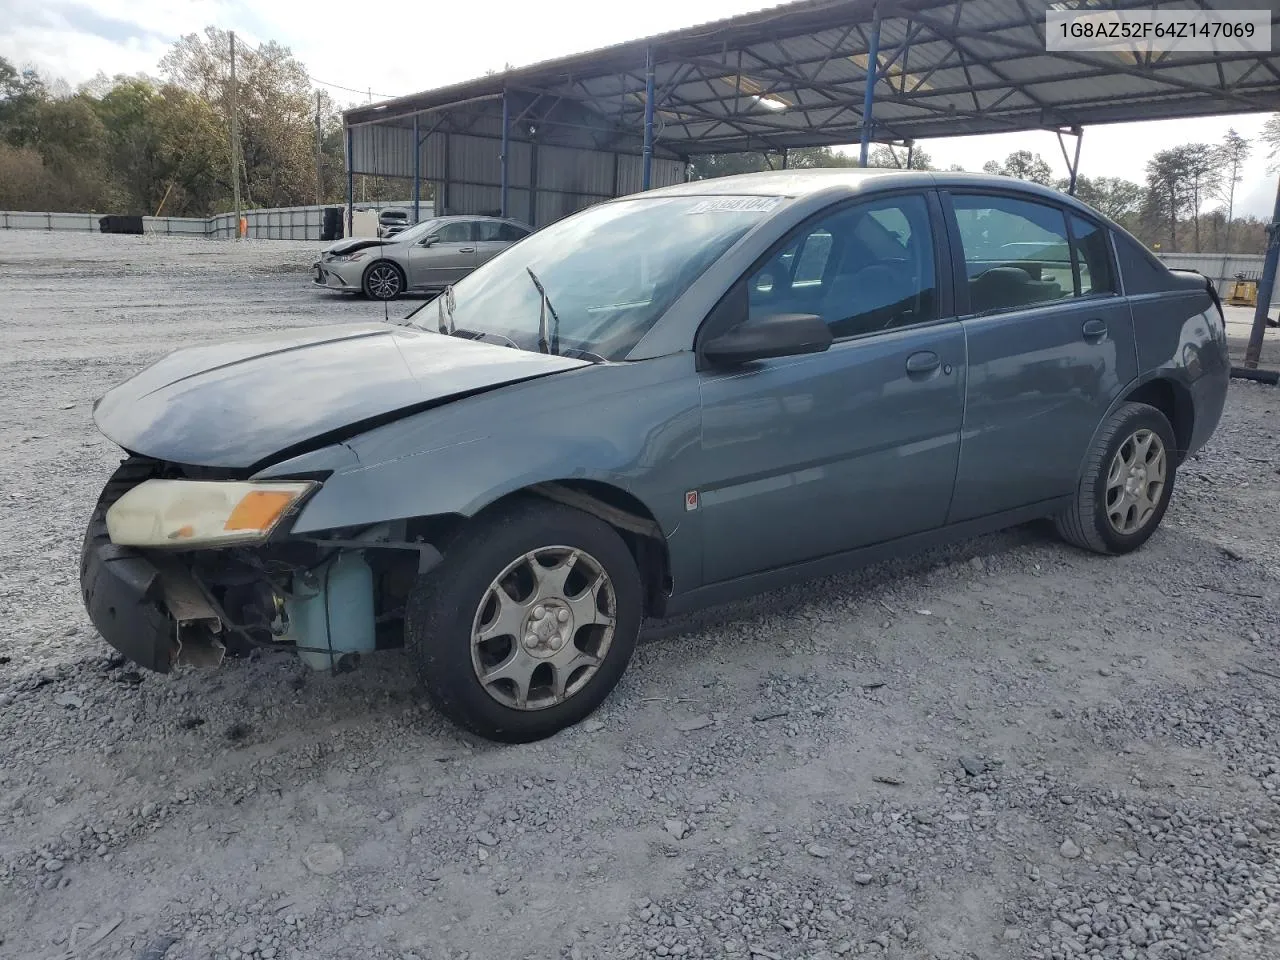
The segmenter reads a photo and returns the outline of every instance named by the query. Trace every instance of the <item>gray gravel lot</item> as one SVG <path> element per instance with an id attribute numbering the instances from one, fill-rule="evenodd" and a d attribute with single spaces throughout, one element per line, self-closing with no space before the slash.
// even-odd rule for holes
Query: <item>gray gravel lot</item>
<path id="1" fill-rule="evenodd" d="M 504 748 L 462 736 L 421 702 L 403 655 L 386 652 L 347 675 L 311 674 L 286 655 L 169 676 L 140 674 L 109 656 L 79 606 L 76 565 L 84 521 L 118 454 L 92 427 L 92 399 L 168 349 L 257 330 L 380 316 L 380 306 L 312 292 L 305 271 L 316 245 L 270 241 L 222 242 L 0 232 L 0 499 L 0 957 L 270 960 L 274 958 L 832 958 L 1273 958 L 1280 955 L 1280 442 L 1280 390 L 1238 381 L 1214 442 L 1183 469 L 1166 523 L 1143 551 L 1117 560 L 1078 553 L 1034 526 L 652 627 L 618 690 L 594 718 L 542 744 Z"/>

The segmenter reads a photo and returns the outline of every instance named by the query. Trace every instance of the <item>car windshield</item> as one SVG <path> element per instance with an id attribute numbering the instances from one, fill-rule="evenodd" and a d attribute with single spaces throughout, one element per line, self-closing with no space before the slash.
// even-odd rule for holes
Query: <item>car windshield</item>
<path id="1" fill-rule="evenodd" d="M 429 219 L 417 224 L 402 231 L 396 235 L 396 242 L 413 241 L 423 237 L 439 223 L 438 219 Z"/>
<path id="2" fill-rule="evenodd" d="M 531 271 L 545 291 L 552 310 L 547 311 L 547 327 L 553 326 L 552 311 L 559 318 L 558 329 L 548 331 L 549 339 L 558 339 L 560 353 L 588 352 L 610 360 L 622 359 L 684 290 L 780 201 L 778 197 L 682 196 L 642 198 L 600 204 L 530 235 L 475 270 L 455 285 L 453 322 L 457 330 L 505 338 L 523 349 L 538 350 L 541 297 Z M 415 322 L 429 328 L 438 323 L 436 306 L 421 311 Z"/>

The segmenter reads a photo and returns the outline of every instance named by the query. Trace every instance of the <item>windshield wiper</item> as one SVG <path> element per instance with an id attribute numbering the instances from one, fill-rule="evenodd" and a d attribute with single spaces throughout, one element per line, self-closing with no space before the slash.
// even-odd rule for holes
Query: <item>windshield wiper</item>
<path id="1" fill-rule="evenodd" d="M 453 329 L 454 298 L 452 292 L 452 286 L 448 285 L 437 297 L 425 300 L 406 315 L 400 325 L 413 325 L 408 322 L 421 311 L 432 303 L 436 303 L 438 308 L 438 329 L 440 333 L 448 335 L 452 333 Z M 448 321 L 447 325 L 442 311 L 447 305 L 448 311 Z"/>
<path id="2" fill-rule="evenodd" d="M 437 300 L 440 304 L 438 308 L 438 329 L 441 334 L 452 335 L 455 330 L 453 318 L 455 305 L 452 285 L 447 285 Z M 445 312 L 447 308 L 447 323 Z"/>
<path id="3" fill-rule="evenodd" d="M 518 350 L 522 349 L 516 341 L 510 337 L 503 334 L 491 331 L 476 331 L 454 328 L 454 335 L 474 340 L 484 340 L 488 338 L 496 339 L 501 341 L 507 346 Z"/>
<path id="4" fill-rule="evenodd" d="M 544 353 L 559 354 L 559 339 L 558 335 L 559 319 L 540 280 L 530 267 L 525 267 L 541 298 L 540 309 L 538 339 L 539 351 Z M 553 319 L 553 323 L 549 343 L 546 318 L 548 311 Z"/>

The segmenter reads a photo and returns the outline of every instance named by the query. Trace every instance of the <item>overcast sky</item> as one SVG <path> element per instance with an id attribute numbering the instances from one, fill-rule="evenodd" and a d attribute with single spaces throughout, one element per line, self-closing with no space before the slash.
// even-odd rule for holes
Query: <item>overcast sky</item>
<path id="1" fill-rule="evenodd" d="M 78 85 L 99 73 L 156 73 L 158 60 L 177 37 L 211 24 L 237 32 L 249 44 L 271 39 L 290 47 L 319 81 L 372 92 L 375 98 L 398 96 L 478 76 L 507 63 L 517 66 L 770 6 L 770 0 L 652 0 L 626 7 L 626 15 L 605 20 L 599 4 L 578 0 L 448 2 L 444 0 L 337 2 L 330 0 L 261 0 L 253 4 L 237 0 L 0 0 L 0 56 Z M 1092 127 L 1086 130 L 1081 160 L 1081 174 L 1119 176 L 1142 182 L 1146 160 L 1157 150 L 1190 142 L 1218 143 L 1229 126 L 1252 140 L 1260 133 L 1265 115 Z M 1038 152 L 1063 176 L 1067 170 L 1055 136 L 1046 131 L 921 142 L 939 166 L 959 163 L 972 171 L 1021 147 Z M 1269 217 L 1277 189 L 1259 145 L 1239 187 L 1238 212 Z M 340 103 L 369 99 L 331 86 L 330 91 Z"/>

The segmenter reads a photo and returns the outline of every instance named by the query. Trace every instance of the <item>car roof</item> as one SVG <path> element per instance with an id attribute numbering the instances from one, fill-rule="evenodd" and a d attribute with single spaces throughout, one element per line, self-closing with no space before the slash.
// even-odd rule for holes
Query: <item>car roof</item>
<path id="1" fill-rule="evenodd" d="M 858 168 L 831 167 L 821 168 L 780 170 L 731 175 L 681 183 L 619 198 L 615 202 L 642 197 L 715 196 L 777 196 L 795 199 L 826 191 L 836 194 L 905 187 L 997 190 L 1024 194 L 1078 209 L 1097 219 L 1109 219 L 1073 197 L 1052 187 L 998 174 L 912 170 L 892 168 Z"/>
<path id="2" fill-rule="evenodd" d="M 484 215 L 458 214 L 449 215 L 435 216 L 428 218 L 433 221 L 443 222 L 458 221 L 472 221 L 481 220 L 508 223 L 522 227 L 527 227 L 528 225 L 514 218 L 506 217 L 496 217 Z"/>

